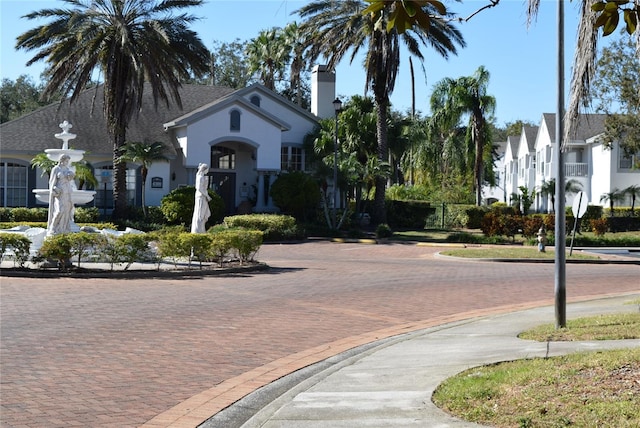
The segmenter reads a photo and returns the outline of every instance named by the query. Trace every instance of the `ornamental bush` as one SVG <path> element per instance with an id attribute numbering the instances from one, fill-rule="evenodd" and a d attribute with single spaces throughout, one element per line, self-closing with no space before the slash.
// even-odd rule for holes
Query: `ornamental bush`
<path id="1" fill-rule="evenodd" d="M 168 194 L 162 198 L 160 208 L 165 218 L 169 224 L 176 224 L 191 225 L 195 201 L 195 186 L 185 186 L 173 190 Z M 224 202 L 220 196 L 210 189 L 208 189 L 208 193 L 211 198 L 209 205 L 211 215 L 207 223 L 207 227 L 221 222 L 224 216 L 225 209 Z"/>
<path id="2" fill-rule="evenodd" d="M 69 233 L 47 237 L 38 251 L 37 260 L 51 260 L 56 262 L 59 269 L 65 272 L 73 254 L 73 246 L 74 244 Z"/>
<path id="3" fill-rule="evenodd" d="M 280 174 L 271 187 L 270 193 L 276 206 L 285 214 L 289 214 L 300 220 L 304 220 L 311 217 L 319 206 L 321 198 L 320 187 L 318 183 L 311 175 L 298 171 L 294 171 L 286 173 Z"/>

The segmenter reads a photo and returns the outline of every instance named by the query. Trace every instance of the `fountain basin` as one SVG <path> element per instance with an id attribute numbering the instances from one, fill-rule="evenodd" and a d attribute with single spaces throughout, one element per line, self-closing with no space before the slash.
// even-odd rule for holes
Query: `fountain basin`
<path id="1" fill-rule="evenodd" d="M 68 149 L 46 149 L 44 150 L 49 159 L 55 161 L 59 161 L 61 155 L 66 155 L 70 156 L 70 163 L 77 162 L 82 160 L 85 152 L 84 150 Z"/>
<path id="2" fill-rule="evenodd" d="M 72 202 L 76 205 L 84 205 L 92 201 L 95 197 L 96 191 L 90 190 L 74 190 L 72 193 Z M 49 204 L 49 196 L 50 192 L 49 189 L 35 189 L 31 192 L 35 193 L 36 200 L 44 204 Z"/>

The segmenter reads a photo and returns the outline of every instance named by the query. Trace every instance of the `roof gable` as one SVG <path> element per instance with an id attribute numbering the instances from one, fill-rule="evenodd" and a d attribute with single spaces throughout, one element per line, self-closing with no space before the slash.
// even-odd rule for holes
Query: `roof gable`
<path id="1" fill-rule="evenodd" d="M 165 129 L 187 125 L 198 121 L 206 117 L 232 106 L 239 106 L 250 111 L 277 126 L 283 131 L 289 130 L 291 126 L 267 111 L 255 105 L 240 95 L 236 92 L 207 104 L 196 109 L 171 121 L 163 123 Z"/>

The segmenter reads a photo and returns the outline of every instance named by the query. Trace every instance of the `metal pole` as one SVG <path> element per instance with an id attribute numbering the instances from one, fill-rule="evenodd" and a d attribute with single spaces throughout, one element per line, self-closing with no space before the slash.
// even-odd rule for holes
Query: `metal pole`
<path id="1" fill-rule="evenodd" d="M 333 177 L 334 195 L 333 218 L 333 228 L 337 230 L 337 208 L 339 199 L 338 198 L 338 186 L 337 179 L 338 165 L 337 167 L 338 159 L 338 112 L 336 109 L 335 116 L 335 128 L 334 151 L 334 160 Z"/>
<path id="2" fill-rule="evenodd" d="M 556 328 L 566 328 L 566 246 L 565 231 L 566 227 L 565 204 L 565 190 L 564 186 L 565 178 L 563 149 L 564 123 L 564 0 L 558 0 L 557 21 L 558 28 L 557 87 L 556 133 L 555 137 L 557 158 L 556 167 L 556 187 L 555 240 L 555 304 Z"/>

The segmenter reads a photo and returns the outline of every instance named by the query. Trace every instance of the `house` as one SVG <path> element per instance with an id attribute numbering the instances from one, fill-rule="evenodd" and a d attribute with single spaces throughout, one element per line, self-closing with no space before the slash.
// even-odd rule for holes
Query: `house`
<path id="1" fill-rule="evenodd" d="M 193 185 L 199 163 L 207 163 L 209 167 L 209 186 L 223 198 L 228 213 L 255 211 L 266 212 L 277 210 L 269 196 L 269 189 L 280 172 L 286 170 L 305 170 L 304 137 L 315 129 L 320 118 L 334 115 L 335 75 L 324 66 L 315 66 L 312 75 L 312 108 L 310 113 L 258 83 L 238 90 L 221 87 L 184 84 L 180 90 L 182 106 L 160 104 L 154 109 L 153 96 L 149 87 L 144 92 L 143 106 L 138 116 L 131 121 L 127 131 L 127 141 L 148 142 L 160 141 L 165 144 L 168 162 L 154 162 L 149 170 L 145 191 L 147 205 L 159 205 L 163 196 L 180 186 Z M 85 150 L 84 159 L 89 162 L 100 182 L 93 205 L 106 210 L 112 208 L 112 144 L 108 137 L 102 105 L 102 85 L 84 91 L 72 105 L 65 101 L 44 107 L 0 126 L 0 198 L 4 207 L 35 207 L 37 202 L 31 190 L 38 188 L 47 188 L 47 178 L 30 167 L 30 161 L 38 153 L 48 148 L 59 148 L 60 143 L 53 135 L 60 132 L 59 124 L 66 120 L 72 124 L 76 139 L 70 141 L 70 148 Z M 127 196 L 129 205 L 140 205 L 142 192 L 140 165 L 127 164 Z"/>
<path id="2" fill-rule="evenodd" d="M 612 191 L 624 189 L 632 185 L 640 185 L 639 154 L 627 157 L 616 143 L 607 148 L 602 140 L 606 115 L 598 114 L 582 114 L 579 118 L 576 132 L 572 139 L 566 143 L 566 147 L 563 153 L 565 182 L 571 182 L 581 188 L 591 205 L 603 205 L 602 196 Z M 504 162 L 504 187 L 508 197 L 513 193 L 518 193 L 519 186 L 524 186 L 530 190 L 536 190 L 537 194 L 533 208 L 539 212 L 547 212 L 551 210 L 551 195 L 542 195 L 540 190 L 544 184 L 556 179 L 557 175 L 557 157 L 555 141 L 556 126 L 554 113 L 544 113 L 538 127 L 524 126 L 521 135 L 517 137 L 510 136 L 505 147 Z M 575 194 L 566 193 L 566 205 L 571 206 Z M 623 204 L 631 204 L 630 196 Z"/>

